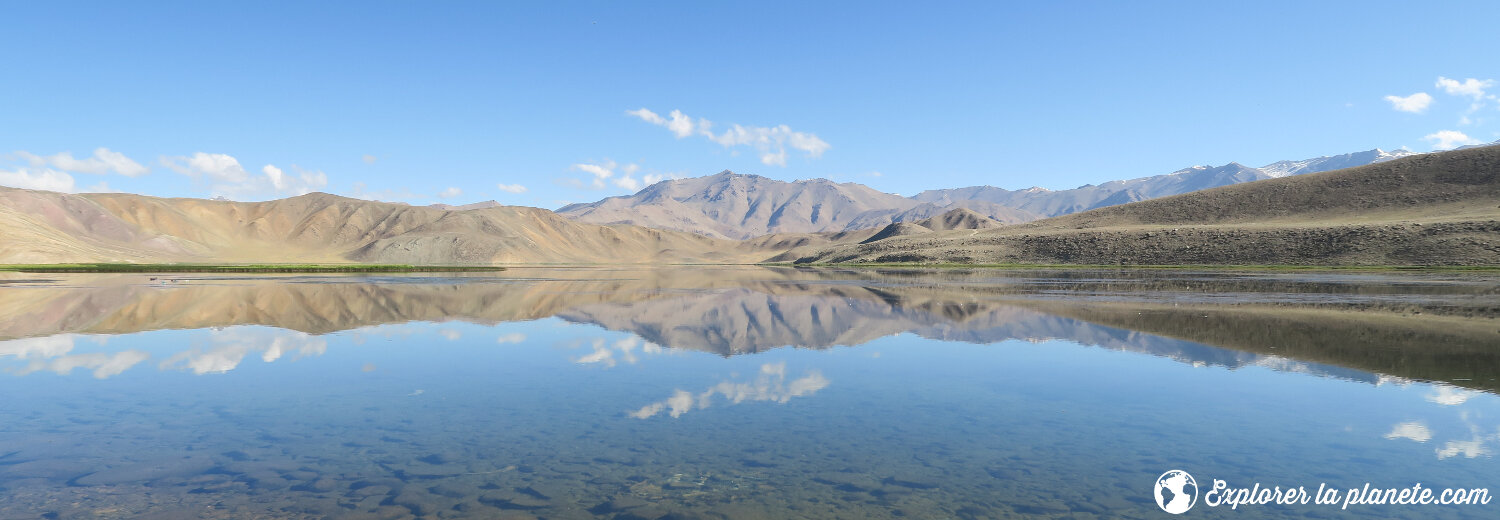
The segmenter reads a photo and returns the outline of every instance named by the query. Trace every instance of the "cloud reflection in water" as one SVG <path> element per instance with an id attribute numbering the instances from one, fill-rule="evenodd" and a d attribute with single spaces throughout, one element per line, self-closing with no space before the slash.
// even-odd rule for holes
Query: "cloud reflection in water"
<path id="1" fill-rule="evenodd" d="M 206 350 L 195 348 L 177 353 L 159 364 L 161 370 L 175 369 L 189 371 L 198 375 L 227 372 L 236 369 L 246 355 L 260 351 L 262 361 L 269 363 L 275 361 L 290 352 L 295 352 L 298 358 L 321 355 L 327 351 L 327 340 L 301 332 L 234 327 L 211 332 L 210 341 L 216 345 Z"/>
<path id="2" fill-rule="evenodd" d="M 0 342 L 0 358 L 12 356 L 20 360 L 30 360 L 23 368 L 12 370 L 17 376 L 42 371 L 50 371 L 60 375 L 66 375 L 79 368 L 91 370 L 96 379 L 105 379 L 119 374 L 150 357 L 148 353 L 136 350 L 128 350 L 112 353 L 69 354 L 74 348 L 76 339 L 81 336 L 72 333 L 45 337 L 20 339 Z"/>
<path id="3" fill-rule="evenodd" d="M 677 390 L 667 399 L 646 405 L 628 415 L 642 420 L 665 412 L 675 418 L 695 409 L 706 409 L 711 405 L 716 395 L 721 396 L 734 405 L 747 401 L 768 401 L 784 404 L 794 397 L 810 395 L 828 386 L 831 382 L 817 370 L 809 371 L 806 375 L 788 382 L 785 362 L 763 364 L 756 379 L 751 382 L 737 382 L 725 380 L 696 395 L 683 390 Z"/>

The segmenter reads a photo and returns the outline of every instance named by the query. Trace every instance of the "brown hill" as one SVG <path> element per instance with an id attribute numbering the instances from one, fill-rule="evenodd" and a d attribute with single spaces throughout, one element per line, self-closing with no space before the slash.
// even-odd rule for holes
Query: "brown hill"
<path id="1" fill-rule="evenodd" d="M 1500 265 L 1500 146 L 1414 156 L 1355 168 L 1247 183 L 1121 205 L 1024 224 L 974 232 L 938 232 L 852 245 L 827 246 L 797 259 L 798 263 L 897 262 L 1133 264 L 1485 265 Z"/>
<path id="2" fill-rule="evenodd" d="M 984 229 L 999 227 L 1002 223 L 967 208 L 958 208 L 936 216 L 916 221 L 912 223 L 934 231 L 943 231 L 961 229 L 967 230 Z"/>
<path id="3" fill-rule="evenodd" d="M 500 206 L 461 211 L 360 200 L 319 193 L 271 201 L 248 203 L 195 199 L 169 199 L 127 194 L 71 194 L 0 188 L 0 263 L 129 262 L 342 262 L 447 264 L 733 261 L 737 244 L 685 233 L 626 226 L 604 226 L 571 221 L 544 209 Z"/>
<path id="4" fill-rule="evenodd" d="M 903 222 L 896 222 L 886 226 L 878 231 L 873 235 L 859 243 L 864 244 L 901 236 L 907 236 L 923 234 L 932 232 L 931 229 L 915 224 Z"/>
<path id="5" fill-rule="evenodd" d="M 1001 226 L 1001 223 L 966 208 L 959 208 L 940 215 L 912 222 L 895 222 L 884 227 L 868 238 L 857 243 L 865 244 L 896 237 L 926 234 L 935 231 L 966 230 L 986 229 Z"/>

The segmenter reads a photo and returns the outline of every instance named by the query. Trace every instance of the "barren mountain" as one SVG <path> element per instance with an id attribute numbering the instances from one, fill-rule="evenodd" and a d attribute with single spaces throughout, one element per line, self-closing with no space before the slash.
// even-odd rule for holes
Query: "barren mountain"
<path id="1" fill-rule="evenodd" d="M 709 236 L 742 239 L 774 233 L 797 233 L 844 230 L 849 222 L 874 212 L 889 215 L 915 207 L 918 203 L 897 195 L 880 192 L 856 183 L 839 184 L 823 179 L 785 182 L 754 175 L 741 175 L 726 171 L 709 177 L 663 181 L 652 185 L 631 196 L 611 197 L 595 203 L 569 205 L 558 210 L 559 214 L 587 222 L 606 224 L 621 223 L 692 232 Z"/>
<path id="2" fill-rule="evenodd" d="M 742 175 L 727 171 L 712 176 L 661 181 L 633 195 L 608 198 L 594 203 L 569 205 L 559 209 L 559 214 L 582 221 L 603 224 L 626 224 L 697 233 L 713 237 L 744 239 L 770 234 L 836 232 L 880 227 L 892 222 L 918 220 L 941 214 L 956 207 L 969 207 L 989 218 L 1004 222 L 1023 222 L 1038 218 L 1030 213 L 983 202 L 966 206 L 927 204 L 855 183 L 836 183 L 823 179 L 784 182 L 755 175 Z"/>
<path id="3" fill-rule="evenodd" d="M 970 200 L 984 201 L 1044 216 L 1059 216 L 1122 203 L 1190 192 L 1215 187 L 1274 178 L 1263 171 L 1234 163 L 1218 167 L 1196 166 L 1164 175 L 1109 182 L 1098 185 L 1089 185 L 1067 190 L 1054 191 L 1036 187 L 1014 191 L 988 186 L 924 191 L 911 198 L 939 205 L 947 205 Z"/>
<path id="4" fill-rule="evenodd" d="M 1002 223 L 967 208 L 961 207 L 933 217 L 916 221 L 912 223 L 934 231 L 961 230 L 970 230 L 985 229 L 1002 226 Z"/>
<path id="5" fill-rule="evenodd" d="M 1378 148 L 1372 150 L 1293 161 L 1280 161 L 1258 168 L 1274 177 L 1322 172 L 1383 162 L 1413 155 L 1418 153 L 1402 149 L 1389 152 Z"/>
<path id="6" fill-rule="evenodd" d="M 1053 192 L 1037 188 L 1015 191 L 984 187 L 929 191 L 910 199 L 855 184 L 816 180 L 789 182 L 727 172 L 705 178 L 661 181 L 633 195 L 562 208 L 571 219 L 543 209 L 480 204 L 424 207 L 359 200 L 318 193 L 257 203 L 194 199 L 168 199 L 126 194 L 69 194 L 0 188 L 0 263 L 127 262 L 345 262 L 439 264 L 615 263 L 799 261 L 807 262 L 896 261 L 1119 263 L 1495 264 L 1494 160 L 1500 146 L 1404 156 L 1379 151 L 1278 163 L 1259 169 L 1235 165 L 1190 168 L 1171 174 Z M 1367 165 L 1332 173 L 1306 174 L 1321 168 L 1374 161 Z M 1041 214 L 1071 213 L 1089 207 L 1091 211 L 1024 225 Z M 1191 196 L 1162 197 L 1186 190 Z"/>
<path id="7" fill-rule="evenodd" d="M 895 222 L 886 226 L 867 238 L 857 243 L 863 244 L 875 242 L 893 237 L 917 235 L 938 231 L 987 229 L 1001 226 L 1001 223 L 965 208 L 958 208 L 938 216 L 931 217 L 913 222 Z M 779 259 L 787 259 L 788 255 L 784 254 L 777 257 Z"/>
<path id="8" fill-rule="evenodd" d="M 1299 160 L 1279 161 L 1256 169 L 1233 162 L 1219 167 L 1193 166 L 1172 173 L 1054 191 L 1038 187 L 1016 190 L 985 186 L 929 190 L 908 198 L 878 191 L 856 183 L 836 183 L 822 179 L 787 182 L 726 171 L 713 176 L 662 181 L 635 194 L 566 206 L 557 210 L 559 214 L 585 222 L 605 224 L 631 224 L 660 229 L 686 231 L 721 238 L 744 239 L 770 234 L 834 232 L 884 228 L 895 222 L 911 223 L 964 207 L 1001 224 L 1014 224 L 1143 200 L 1254 181 L 1378 163 L 1417 154 L 1403 149 L 1392 152 L 1374 150 Z"/>
<path id="9" fill-rule="evenodd" d="M 1025 211 L 1045 218 L 1154 198 L 1187 193 L 1204 189 L 1274 178 L 1320 172 L 1378 163 L 1419 154 L 1405 150 L 1389 152 L 1379 149 L 1299 160 L 1283 160 L 1256 169 L 1233 162 L 1220 167 L 1194 166 L 1167 174 L 1081 186 L 1077 188 L 1055 191 L 1037 187 L 1020 190 L 1008 190 L 991 186 L 977 186 L 961 188 L 930 190 L 914 195 L 912 199 L 940 205 L 966 204 L 970 201 L 983 201 Z"/>
<path id="10" fill-rule="evenodd" d="M 1349 169 L 1253 182 L 1115 206 L 1025 224 L 975 232 L 939 232 L 891 238 L 862 244 L 827 246 L 796 260 L 803 263 L 876 262 L 1135 264 L 1496 265 L 1500 263 L 1500 146 L 1412 156 Z"/>
<path id="11" fill-rule="evenodd" d="M 71 194 L 0 188 L 0 263 L 127 262 L 337 262 L 444 264 L 726 261 L 737 246 L 696 235 L 624 225 L 604 226 L 571 221 L 544 209 L 500 206 L 462 211 L 360 200 L 319 193 L 271 201 L 248 203 L 195 199 L 168 199 L 126 194 Z"/>

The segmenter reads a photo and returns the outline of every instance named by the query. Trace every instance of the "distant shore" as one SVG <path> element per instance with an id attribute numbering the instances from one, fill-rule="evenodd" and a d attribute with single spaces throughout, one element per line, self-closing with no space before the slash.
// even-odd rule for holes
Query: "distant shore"
<path id="1" fill-rule="evenodd" d="M 0 271 L 31 273 L 326 273 L 349 272 L 487 272 L 504 271 L 506 267 L 494 266 L 439 266 L 392 264 L 139 264 L 117 263 L 80 263 L 76 264 L 22 264 L 0 265 Z"/>
<path id="2" fill-rule="evenodd" d="M 884 269 L 897 268 L 934 269 L 1027 269 L 1050 270 L 1083 269 L 1179 270 L 1235 270 L 1258 271 L 1324 271 L 1328 270 L 1347 271 L 1500 271 L 1500 265 L 1330 265 L 1304 264 L 1057 264 L 1035 263 L 921 263 L 909 262 L 809 263 L 776 262 L 757 265 L 805 268 L 825 268 L 836 269 L 859 268 Z"/>

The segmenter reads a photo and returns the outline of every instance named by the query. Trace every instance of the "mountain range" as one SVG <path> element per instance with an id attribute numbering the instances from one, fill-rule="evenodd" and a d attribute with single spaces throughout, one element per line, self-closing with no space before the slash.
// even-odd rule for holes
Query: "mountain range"
<path id="1" fill-rule="evenodd" d="M 1000 228 L 919 233 L 854 243 L 839 243 L 785 253 L 775 259 L 803 263 L 870 263 L 1236 265 L 1500 265 L 1500 145 L 1411 156 L 1352 168 L 1243 183 L 1108 207 Z"/>
<path id="2" fill-rule="evenodd" d="M 421 206 L 362 200 L 320 193 L 263 202 L 162 198 L 120 193 L 71 194 L 0 187 L 0 264 L 121 262 L 270 263 L 302 262 L 473 265 L 493 264 L 842 262 L 1089 263 L 1500 264 L 1496 204 L 1500 202 L 1500 147 L 1490 146 L 1427 154 L 1375 150 L 1249 168 L 1235 163 L 1217 167 L 1192 167 L 1169 174 L 1054 191 L 1037 188 L 1010 190 L 987 186 L 925 191 L 908 198 L 859 185 L 819 179 L 789 182 L 727 172 L 700 178 L 660 181 L 632 195 L 550 210 L 485 203 Z"/>
<path id="3" fill-rule="evenodd" d="M 1038 187 L 1016 190 L 987 186 L 927 190 L 910 197 L 881 192 L 857 183 L 837 183 L 824 179 L 785 182 L 754 175 L 742 175 L 727 171 L 705 177 L 660 181 L 632 195 L 606 198 L 601 201 L 564 206 L 556 212 L 576 220 L 600 224 L 628 224 L 740 240 L 770 234 L 850 231 L 883 227 L 892 223 L 927 219 L 962 207 L 1006 225 L 1216 187 L 1372 164 L 1418 154 L 1404 150 L 1373 150 L 1293 161 L 1279 161 L 1256 169 L 1233 162 L 1219 167 L 1195 166 L 1166 174 L 1054 191 Z"/>
<path id="4" fill-rule="evenodd" d="M 509 206 L 455 210 L 362 200 L 319 193 L 263 202 L 249 202 L 157 197 L 115 193 L 75 194 L 0 188 L 0 264 L 97 262 L 230 262 L 275 263 L 298 262 L 437 264 L 550 263 L 591 263 L 601 261 L 601 251 L 619 263 L 744 261 L 735 256 L 741 244 L 687 233 L 630 226 L 604 226 L 572 221 L 545 209 Z"/>

